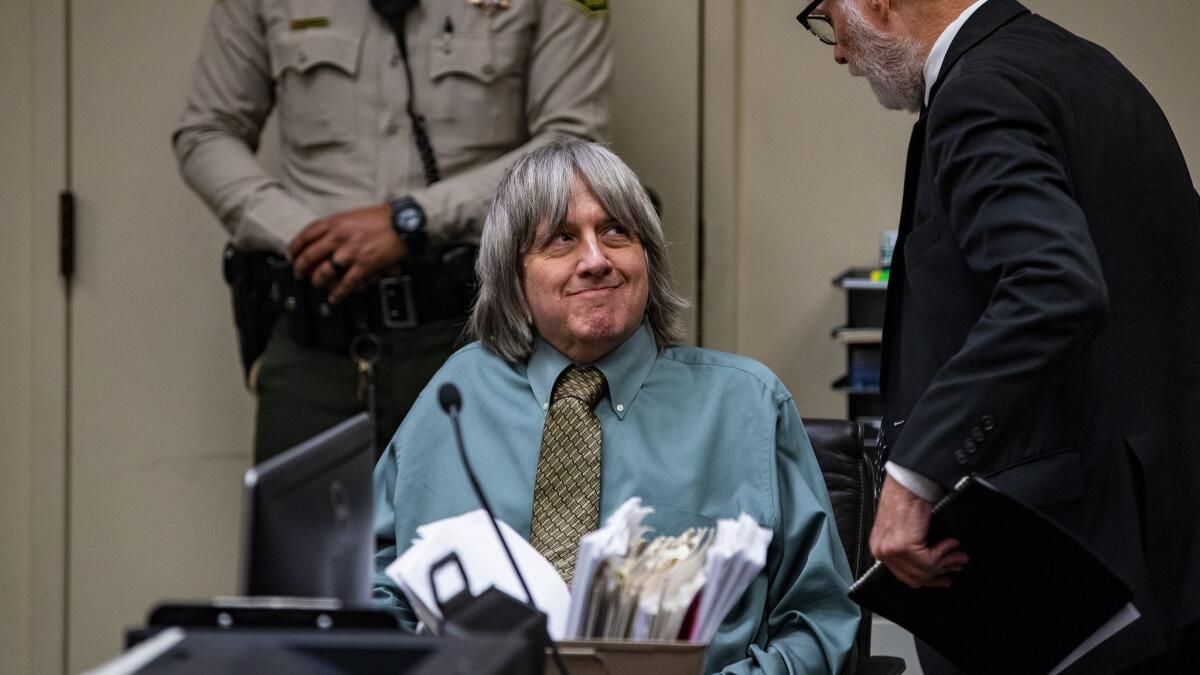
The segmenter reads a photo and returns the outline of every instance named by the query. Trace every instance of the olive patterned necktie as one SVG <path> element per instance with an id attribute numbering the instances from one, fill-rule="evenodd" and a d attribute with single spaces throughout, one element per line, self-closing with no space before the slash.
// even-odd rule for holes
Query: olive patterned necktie
<path id="1" fill-rule="evenodd" d="M 571 367 L 561 376 L 555 386 L 545 421 L 535 481 L 530 543 L 551 562 L 562 578 L 569 584 L 573 576 L 578 546 L 582 536 L 596 529 L 599 524 L 601 453 L 601 428 L 593 409 L 607 389 L 603 374 L 594 367 L 580 368 Z"/>

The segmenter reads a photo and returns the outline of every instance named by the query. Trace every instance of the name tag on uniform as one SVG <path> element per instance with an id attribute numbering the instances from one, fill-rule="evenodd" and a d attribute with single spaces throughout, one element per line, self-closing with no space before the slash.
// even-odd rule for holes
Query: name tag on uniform
<path id="1" fill-rule="evenodd" d="M 330 21 L 328 17 L 308 17 L 291 20 L 289 25 L 292 31 L 297 31 L 314 28 L 326 28 L 330 26 Z"/>

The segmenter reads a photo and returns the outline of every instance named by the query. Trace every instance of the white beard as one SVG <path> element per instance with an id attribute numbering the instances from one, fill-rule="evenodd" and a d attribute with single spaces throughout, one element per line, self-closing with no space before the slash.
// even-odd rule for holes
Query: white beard
<path id="1" fill-rule="evenodd" d="M 852 0 L 841 3 L 846 20 L 846 34 L 848 46 L 852 46 L 854 56 L 849 65 L 849 72 L 854 76 L 865 76 L 881 104 L 888 109 L 914 112 L 919 111 L 924 100 L 925 83 L 923 70 L 924 63 L 918 42 L 910 37 L 900 37 L 887 35 L 874 27 Z"/>

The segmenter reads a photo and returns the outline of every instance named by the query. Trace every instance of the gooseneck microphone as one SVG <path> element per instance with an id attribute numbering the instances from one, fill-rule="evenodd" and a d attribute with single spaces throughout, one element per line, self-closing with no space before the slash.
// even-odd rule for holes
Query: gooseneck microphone
<path id="1" fill-rule="evenodd" d="M 463 442 L 459 417 L 462 409 L 462 398 L 459 389 L 452 383 L 446 382 L 438 389 L 438 401 L 441 408 L 449 416 L 453 426 L 458 453 L 472 488 L 480 503 L 487 514 L 503 549 L 507 556 L 527 599 L 527 606 L 537 609 L 528 586 L 504 538 L 493 510 L 488 502 L 468 459 Z M 551 648 L 553 657 L 561 675 L 568 675 L 568 671 L 561 657 L 556 643 L 547 631 L 546 639 Z"/>
<path id="2" fill-rule="evenodd" d="M 462 404 L 461 393 L 453 383 L 443 383 L 438 391 L 438 401 L 444 412 L 450 417 L 454 431 L 457 449 L 472 488 L 492 524 L 494 529 L 527 598 L 527 605 L 534 606 L 532 595 L 502 534 L 493 511 L 480 485 L 466 454 L 461 432 L 460 415 Z"/>

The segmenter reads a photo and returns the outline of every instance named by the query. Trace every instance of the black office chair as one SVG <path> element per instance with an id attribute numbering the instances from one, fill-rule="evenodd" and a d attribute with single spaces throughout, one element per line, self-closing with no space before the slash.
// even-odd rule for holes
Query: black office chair
<path id="1" fill-rule="evenodd" d="M 854 578 L 858 578 L 867 571 L 874 562 L 869 549 L 869 538 L 875 515 L 875 475 L 872 463 L 863 446 L 863 425 L 858 422 L 834 419 L 804 419 L 805 426 L 828 489 L 837 526 Z M 899 657 L 870 655 L 871 615 L 864 609 L 855 642 L 841 675 L 897 675 L 905 671 L 905 662 Z"/>

